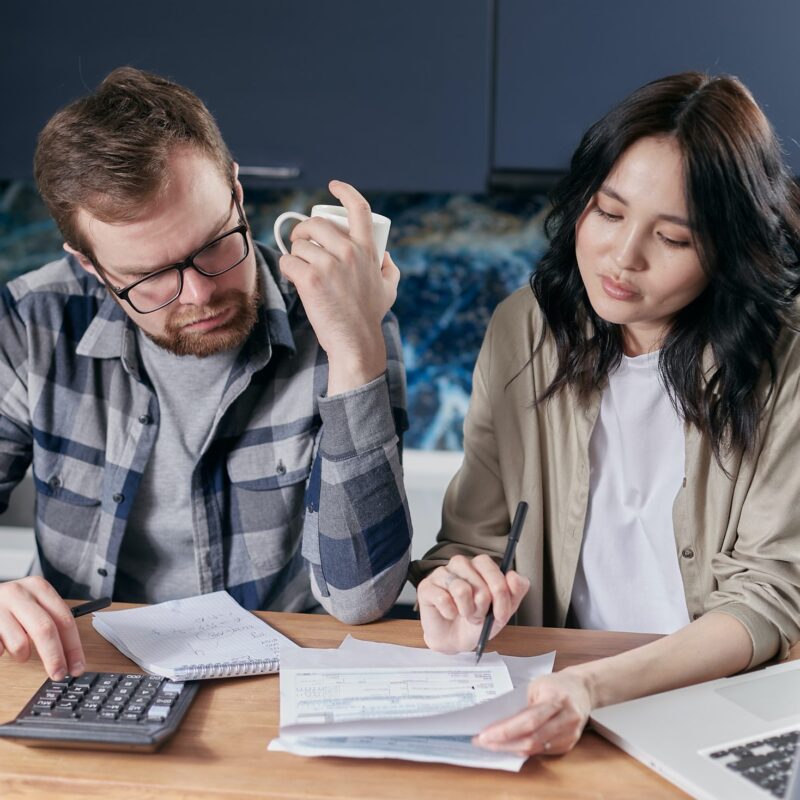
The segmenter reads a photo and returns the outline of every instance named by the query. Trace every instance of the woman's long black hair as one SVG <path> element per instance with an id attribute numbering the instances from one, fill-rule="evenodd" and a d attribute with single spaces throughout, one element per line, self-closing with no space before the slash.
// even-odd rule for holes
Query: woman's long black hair
<path id="1" fill-rule="evenodd" d="M 718 462 L 725 450 L 747 451 L 753 443 L 767 394 L 760 389 L 772 390 L 775 378 L 774 346 L 783 326 L 795 327 L 794 302 L 800 279 L 800 193 L 786 170 L 778 142 L 767 119 L 746 88 L 730 76 L 712 77 L 692 72 L 663 78 L 641 87 L 590 128 L 573 155 L 569 172 L 553 192 L 553 207 L 544 224 L 551 245 L 530 281 L 557 347 L 558 370 L 544 397 L 548 398 L 570 385 L 584 399 L 604 385 L 608 373 L 621 361 L 622 351 L 621 327 L 599 318 L 590 304 L 576 261 L 576 223 L 626 148 L 645 136 L 673 137 L 682 152 L 689 219 L 701 264 L 710 279 L 707 288 L 676 316 L 660 347 L 659 370 L 677 412 L 707 436 Z M 704 375 L 703 353 L 710 346 L 714 367 Z"/>

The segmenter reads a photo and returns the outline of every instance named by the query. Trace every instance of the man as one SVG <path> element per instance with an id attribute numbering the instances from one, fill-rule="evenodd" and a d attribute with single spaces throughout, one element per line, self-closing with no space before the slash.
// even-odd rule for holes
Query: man
<path id="1" fill-rule="evenodd" d="M 380 617 L 394 602 L 406 577 L 410 545 L 410 525 L 399 458 L 400 436 L 405 427 L 405 388 L 396 320 L 390 313 L 400 275 L 388 255 L 377 269 L 368 204 L 352 186 L 332 181 L 330 191 L 349 209 L 350 235 L 324 220 L 312 219 L 295 227 L 291 255 L 281 258 L 254 242 L 246 220 L 237 167 L 207 109 L 191 91 L 151 74 L 123 67 L 111 73 L 96 92 L 58 112 L 41 132 L 34 169 L 40 191 L 64 237 L 67 257 L 10 282 L 0 293 L 0 511 L 31 462 L 36 488 L 37 575 L 0 586 L 0 649 L 23 661 L 35 645 L 51 678 L 83 672 L 85 660 L 74 622 L 63 599 L 111 595 L 117 600 L 153 602 L 226 588 L 245 607 L 303 611 L 321 606 L 345 622 L 360 623 Z"/>

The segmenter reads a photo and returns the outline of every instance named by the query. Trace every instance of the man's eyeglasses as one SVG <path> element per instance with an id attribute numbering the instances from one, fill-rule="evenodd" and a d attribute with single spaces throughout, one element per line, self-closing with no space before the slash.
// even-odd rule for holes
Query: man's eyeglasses
<path id="1" fill-rule="evenodd" d="M 221 275 L 242 263 L 249 253 L 248 228 L 242 209 L 234 191 L 233 200 L 238 213 L 239 224 L 233 229 L 222 234 L 201 247 L 183 261 L 160 269 L 120 289 L 105 281 L 109 288 L 119 299 L 127 301 L 136 312 L 143 314 L 154 312 L 166 306 L 179 297 L 182 291 L 184 273 L 186 269 L 193 268 L 202 275 L 212 277 Z M 95 267 L 105 276 L 105 271 L 95 263 Z"/>

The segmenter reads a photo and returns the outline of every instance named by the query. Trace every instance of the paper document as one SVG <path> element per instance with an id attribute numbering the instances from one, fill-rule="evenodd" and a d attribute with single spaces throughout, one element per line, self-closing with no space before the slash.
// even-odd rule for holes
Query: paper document
<path id="1" fill-rule="evenodd" d="M 98 632 L 146 671 L 176 680 L 222 677 L 278 671 L 282 652 L 300 648 L 295 643 L 243 608 L 225 591 L 120 611 L 98 612 L 93 615 L 93 625 Z"/>
<path id="2" fill-rule="evenodd" d="M 516 660 L 513 665 L 522 682 L 515 690 L 506 662 L 496 653 L 486 654 L 477 666 L 473 653 L 448 656 L 423 649 L 361 641 L 348 637 L 338 650 L 303 649 L 284 654 L 281 670 L 281 735 L 269 748 L 304 755 L 332 755 L 375 758 L 390 757 L 518 771 L 526 758 L 475 748 L 470 737 L 494 722 L 521 711 L 527 704 L 527 680 L 551 671 L 555 654 Z"/>

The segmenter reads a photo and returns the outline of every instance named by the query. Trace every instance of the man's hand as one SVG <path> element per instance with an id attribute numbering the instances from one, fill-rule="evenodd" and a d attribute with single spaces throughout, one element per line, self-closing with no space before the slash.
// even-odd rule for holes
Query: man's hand
<path id="1" fill-rule="evenodd" d="M 470 559 L 465 556 L 454 556 L 445 567 L 438 567 L 418 585 L 417 596 L 425 643 L 430 649 L 449 653 L 470 651 L 475 648 L 490 605 L 495 619 L 489 638 L 493 637 L 506 625 L 530 587 L 530 580 L 511 570 L 504 576 L 497 564 L 487 555 L 480 555 Z"/>
<path id="2" fill-rule="evenodd" d="M 379 269 L 373 240 L 371 210 L 367 201 L 353 186 L 333 180 L 328 188 L 348 211 L 349 232 L 344 231 L 327 219 L 311 218 L 296 225 L 291 234 L 291 254 L 280 258 L 280 270 L 295 286 L 322 348 L 327 352 L 329 364 L 328 394 L 332 395 L 358 387 L 380 376 L 386 370 L 386 351 L 380 323 L 395 301 L 400 273 L 387 252 Z"/>
<path id="3" fill-rule="evenodd" d="M 514 716 L 494 724 L 473 738 L 473 744 L 495 751 L 504 751 L 526 756 L 538 754 L 563 754 L 572 749 L 579 739 L 585 726 L 592 708 L 591 694 L 585 680 L 567 669 L 560 672 L 538 678 L 530 683 L 528 689 L 528 707 Z"/>
<path id="4" fill-rule="evenodd" d="M 83 673 L 85 669 L 85 660 L 76 623 L 69 608 L 53 588 L 44 578 L 33 576 L 0 584 L 0 656 L 6 652 L 18 662 L 26 662 L 31 654 L 31 643 L 35 647 L 49 676 L 55 680 L 60 680 L 67 674 L 75 676 Z"/>

